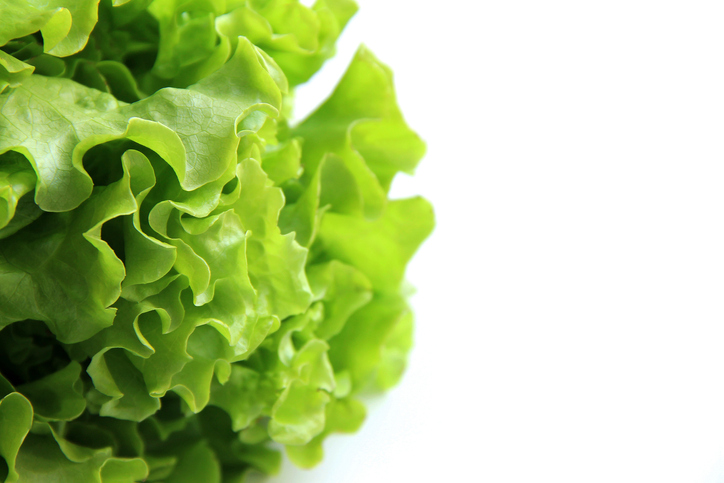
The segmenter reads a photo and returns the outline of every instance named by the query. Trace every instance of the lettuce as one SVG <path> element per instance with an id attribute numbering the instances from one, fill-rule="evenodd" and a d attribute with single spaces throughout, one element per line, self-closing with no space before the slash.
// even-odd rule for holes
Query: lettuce
<path id="1" fill-rule="evenodd" d="M 272 474 L 279 470 L 281 446 L 295 464 L 308 468 L 320 462 L 324 438 L 334 432 L 355 432 L 365 419 L 360 393 L 389 389 L 401 378 L 412 342 L 412 314 L 406 301 L 405 266 L 434 226 L 432 208 L 422 197 L 389 201 L 390 184 L 398 172 L 412 173 L 425 151 L 424 144 L 405 122 L 397 106 L 391 71 L 362 46 L 333 94 L 309 118 L 294 126 L 289 121 L 295 85 L 306 82 L 334 52 L 335 41 L 357 8 L 351 0 L 319 0 L 310 8 L 294 0 L 0 0 L 0 482 L 242 482 L 251 471 Z"/>

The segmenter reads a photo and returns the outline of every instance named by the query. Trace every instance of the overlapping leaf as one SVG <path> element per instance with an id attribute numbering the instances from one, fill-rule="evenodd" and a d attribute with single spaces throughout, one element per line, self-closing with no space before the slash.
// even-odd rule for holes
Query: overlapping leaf
<path id="1" fill-rule="evenodd" d="M 280 455 L 270 444 L 281 443 L 294 463 L 308 468 L 321 460 L 323 440 L 333 432 L 354 432 L 364 420 L 364 407 L 354 396 L 363 391 L 385 389 L 399 381 L 412 343 L 412 318 L 402 286 L 406 263 L 433 228 L 432 209 L 422 198 L 388 201 L 387 194 L 396 172 L 413 172 L 425 146 L 408 127 L 397 108 L 390 70 L 362 47 L 333 95 L 301 125 L 289 128 L 292 87 L 309 79 L 334 52 L 334 43 L 357 6 L 349 0 L 319 0 L 310 8 L 295 0 L 56 0 L 44 3 L 0 1 L 0 432 L 0 481 L 61 481 L 115 483 L 141 481 L 243 481 L 251 471 L 273 474 L 280 466 Z"/>

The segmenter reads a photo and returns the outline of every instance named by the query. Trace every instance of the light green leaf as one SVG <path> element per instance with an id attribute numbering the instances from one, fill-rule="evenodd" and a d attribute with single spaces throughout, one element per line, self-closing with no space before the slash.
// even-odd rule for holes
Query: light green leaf
<path id="1" fill-rule="evenodd" d="M 383 343 L 381 350 L 381 357 L 380 364 L 376 372 L 376 377 L 374 383 L 375 388 L 381 390 L 386 390 L 392 387 L 398 383 L 407 365 L 407 356 L 413 345 L 413 313 L 410 311 L 403 314 L 396 322 Z"/>
<path id="2" fill-rule="evenodd" d="M 313 242 L 322 216 L 327 207 L 320 209 L 320 179 L 319 172 L 323 170 L 320 168 L 317 175 L 314 176 L 304 191 L 295 203 L 285 205 L 280 213 L 279 220 L 279 226 L 283 234 L 294 233 L 295 240 L 301 245 L 307 247 Z"/>
<path id="3" fill-rule="evenodd" d="M 354 313 L 349 319 L 340 333 L 330 340 L 329 358 L 336 371 L 348 371 L 351 377 L 353 394 L 368 389 L 385 389 L 397 382 L 405 365 L 401 360 L 405 357 L 411 345 L 410 333 L 412 320 L 410 310 L 404 298 L 397 294 L 377 294 L 369 303 Z"/>
<path id="4" fill-rule="evenodd" d="M 258 292 L 262 313 L 275 314 L 281 319 L 303 312 L 310 304 L 312 297 L 304 271 L 308 251 L 302 247 L 293 239 L 293 235 L 282 235 L 277 224 L 279 213 L 284 203 L 283 194 L 279 188 L 269 186 L 270 182 L 257 161 L 249 158 L 240 163 L 239 179 L 242 187 L 239 199 L 234 205 L 234 210 L 239 216 L 244 227 L 252 232 L 247 241 L 249 275 L 253 286 Z"/>
<path id="5" fill-rule="evenodd" d="M 269 424 L 269 435 L 277 442 L 289 445 L 299 445 L 307 443 L 324 429 L 324 409 L 330 398 L 328 394 L 315 388 L 300 382 L 294 382 L 285 389 L 272 410 L 272 419 Z"/>
<path id="6" fill-rule="evenodd" d="M 201 305 L 205 304 L 213 299 L 216 286 L 221 280 L 232 279 L 241 298 L 246 300 L 248 304 L 253 304 L 256 295 L 249 281 L 246 266 L 246 243 L 247 235 L 238 215 L 230 210 L 221 214 L 203 219 L 174 217 L 170 221 L 168 234 L 172 243 L 179 247 L 179 260 L 186 256 L 189 260 L 183 265 L 176 266 L 178 271 L 188 276 L 195 296 L 194 304 Z M 194 261 L 198 266 L 194 267 Z"/>
<path id="7" fill-rule="evenodd" d="M 216 47 L 217 36 L 214 24 L 215 17 L 222 13 L 223 3 L 197 0 L 156 0 L 150 5 L 148 10 L 158 21 L 160 32 L 160 40 L 159 51 L 153 70 L 156 75 L 162 78 L 171 79 L 177 76 L 182 68 L 196 64 L 206 59 L 213 58 Z M 216 62 L 216 68 L 220 67 L 227 58 L 223 57 Z"/>
<path id="8" fill-rule="evenodd" d="M 432 209 L 423 199 L 387 201 L 389 186 L 398 171 L 412 173 L 425 147 L 405 122 L 397 106 L 390 70 L 362 47 L 331 97 L 299 127 L 289 126 L 295 86 L 308 80 L 333 53 L 338 36 L 357 8 L 353 0 L 317 0 L 312 7 L 299 0 L 99 0 L 0 0 L 0 40 L 0 367 L 0 482 L 132 483 L 137 481 L 242 483 L 253 470 L 272 475 L 279 469 L 281 443 L 294 463 L 308 468 L 321 460 L 323 440 L 331 433 L 356 431 L 364 418 L 364 405 L 351 397 L 367 389 L 386 389 L 400 380 L 412 342 L 412 317 L 402 285 L 407 262 L 433 227 Z"/>
<path id="9" fill-rule="evenodd" d="M 322 443 L 327 436 L 335 432 L 348 433 L 356 432 L 364 421 L 366 414 L 366 410 L 363 404 L 357 400 L 349 398 L 332 400 L 326 405 L 325 427 L 323 432 L 316 436 L 308 443 L 304 445 L 286 445 L 286 452 L 291 461 L 301 468 L 310 468 L 317 465 L 323 459 L 323 452 Z"/>
<path id="10" fill-rule="evenodd" d="M 111 398 L 101 406 L 100 415 L 104 416 L 133 421 L 142 421 L 156 412 L 160 407 L 159 398 L 150 396 L 141 373 L 133 364 L 125 351 L 118 349 L 112 349 L 96 355 L 92 360 L 87 370 L 93 381 L 95 387 L 101 392 Z"/>
<path id="11" fill-rule="evenodd" d="M 36 192 L 36 203 L 46 211 L 63 211 L 75 208 L 92 193 L 92 182 L 82 166 L 82 151 L 76 148 L 82 139 L 100 135 L 108 136 L 114 129 L 123 132 L 118 119 L 103 122 L 98 116 L 119 106 L 118 101 L 109 95 L 92 89 L 85 88 L 69 80 L 31 76 L 22 85 L 0 96 L 0 130 L 3 134 L 0 138 L 0 154 L 13 149 L 25 155 L 33 166 L 38 176 Z"/>
<path id="12" fill-rule="evenodd" d="M 345 25 L 358 9 L 352 0 L 319 0 L 311 9 L 296 1 L 280 0 L 246 2 L 216 20 L 217 29 L 222 35 L 232 38 L 241 35 L 246 37 L 266 51 L 284 71 L 291 85 L 296 85 L 307 81 L 335 51 L 334 44 Z"/>
<path id="13" fill-rule="evenodd" d="M 236 152 L 239 142 L 237 130 L 249 129 L 243 122 L 250 120 L 256 123 L 267 114 L 277 115 L 281 102 L 281 94 L 274 75 L 268 70 L 275 68 L 246 40 L 240 42 L 235 55 L 219 70 L 188 89 L 163 89 L 152 96 L 130 105 L 124 105 L 108 94 L 82 86 L 69 80 L 31 76 L 20 87 L 0 96 L 0 131 L 0 154 L 12 149 L 21 153 L 29 159 L 37 174 L 36 203 L 45 211 L 66 211 L 74 208 L 91 194 L 92 182 L 82 165 L 84 155 L 92 146 L 118 139 L 129 139 L 152 149 L 172 167 L 184 190 L 190 191 L 218 179 L 236 163 Z"/>
<path id="14" fill-rule="evenodd" d="M 15 391 L 0 399 L 0 444 L 0 457 L 4 459 L 7 470 L 4 475 L 0 465 L 0 478 L 7 483 L 18 483 L 19 474 L 16 470 L 16 458 L 19 450 L 31 427 L 33 418 L 33 409 L 31 403 L 23 396 Z"/>
<path id="15" fill-rule="evenodd" d="M 269 411 L 274 401 L 274 389 L 267 380 L 254 370 L 235 364 L 232 367 L 230 379 L 223 385 L 217 382 L 213 383 L 211 393 L 210 404 L 224 409 L 231 417 L 233 431 L 239 431 L 248 427 L 253 421 L 264 413 Z"/>
<path id="16" fill-rule="evenodd" d="M 308 182 L 312 179 L 326 153 L 335 153 L 343 160 L 348 170 L 353 174 L 356 186 L 364 201 L 364 215 L 369 218 L 376 218 L 382 211 L 392 179 L 398 171 L 411 172 L 424 153 L 424 144 L 405 123 L 396 102 L 391 71 L 365 48 L 361 47 L 331 97 L 293 131 L 293 135 L 302 137 L 305 141 L 302 162 L 305 167 L 304 179 Z"/>
<path id="17" fill-rule="evenodd" d="M 179 394 L 193 412 L 198 413 L 209 403 L 211 383 L 215 373 L 222 375 L 226 372 L 224 379 L 228 380 L 231 370 L 229 362 L 233 359 L 234 354 L 233 349 L 225 338 L 215 329 L 207 325 L 196 328 L 189 338 L 186 351 L 193 359 L 185 365 L 182 370 L 174 375 L 171 385 L 173 391 Z"/>
<path id="18" fill-rule="evenodd" d="M 138 421 L 147 417 L 158 407 L 158 399 L 166 393 L 171 386 L 171 380 L 191 359 L 186 350 L 188 339 L 198 323 L 193 318 L 187 317 L 181 300 L 182 292 L 189 285 L 184 278 L 176 278 L 161 292 L 135 304 L 124 302 L 118 304 L 119 309 L 115 324 L 81 345 L 85 351 L 94 356 L 87 372 L 93 379 L 96 389 L 112 399 L 102 404 L 101 413 Z M 133 412 L 134 399 L 140 394 L 146 408 L 139 412 Z M 116 352 L 108 349 L 125 349 L 125 358 Z"/>
<path id="19" fill-rule="evenodd" d="M 370 301 L 372 297 L 372 284 L 359 270 L 335 260 L 317 265 L 310 266 L 307 271 L 308 278 L 316 299 L 322 300 L 324 304 L 324 317 L 315 330 L 316 335 L 326 341 L 341 331 L 350 315 Z"/>
<path id="20" fill-rule="evenodd" d="M 324 429 L 325 419 L 325 409 L 335 385 L 333 372 L 327 354 L 328 345 L 319 339 L 311 339 L 293 357 L 288 377 L 289 383 L 278 398 L 272 409 L 268 430 L 271 438 L 280 443 L 294 445 L 306 444 Z M 283 339 L 290 341 L 291 331 Z"/>
<path id="21" fill-rule="evenodd" d="M 128 459 L 108 458 L 101 467 L 100 476 L 101 483 L 131 483 L 144 481 L 148 475 L 149 471 L 148 466 L 143 459 L 139 458 L 135 459 Z"/>
<path id="22" fill-rule="evenodd" d="M 86 44 L 90 34 L 97 21 L 98 0 L 51 0 L 39 2 L 5 0 L 0 5 L 0 18 L 10 19 L 14 21 L 0 23 L 0 46 L 11 40 L 25 36 L 41 30 L 46 52 L 59 57 L 65 57 L 80 51 Z"/>
<path id="23" fill-rule="evenodd" d="M 297 178 L 301 173 L 300 161 L 301 153 L 301 144 L 298 139 L 293 139 L 285 143 L 274 146 L 267 146 L 267 150 L 264 152 L 262 167 L 269 177 L 278 186 L 288 179 Z"/>
<path id="24" fill-rule="evenodd" d="M 398 291 L 402 281 L 406 265 L 423 240 L 431 233 L 434 223 L 432 208 L 428 202 L 422 198 L 417 197 L 401 200 L 390 201 L 380 219 L 369 221 L 356 217 L 333 213 L 327 213 L 322 220 L 319 233 L 319 241 L 329 255 L 355 267 L 369 278 L 376 291 Z"/>
<path id="25" fill-rule="evenodd" d="M 124 265 L 101 237 L 101 230 L 105 222 L 119 216 L 133 213 L 137 208 L 130 186 L 129 176 L 127 172 L 122 179 L 108 186 L 96 188 L 94 195 L 78 209 L 70 213 L 46 214 L 42 219 L 3 241 L 0 247 L 0 327 L 19 320 L 32 319 L 45 321 L 61 342 L 72 343 L 84 340 L 113 323 L 115 309 L 109 306 L 120 296 L 120 284 L 125 275 Z"/>
<path id="26" fill-rule="evenodd" d="M 145 284 L 159 280 L 171 270 L 176 259 L 176 249 L 172 246 L 146 234 L 143 230 L 140 217 L 140 212 L 136 209 L 131 218 L 125 217 L 124 222 L 124 239 L 126 276 L 123 281 L 123 287 L 126 291 L 133 284 Z M 136 200 L 136 205 L 141 206 L 150 190 L 156 185 L 156 179 L 153 169 L 146 156 L 136 150 L 128 150 L 123 154 L 122 161 L 125 171 L 130 174 L 131 189 Z"/>
<path id="27" fill-rule="evenodd" d="M 20 477 L 19 482 L 26 483 L 68 482 L 79 483 L 131 483 L 144 480 L 148 473 L 148 468 L 144 461 L 137 458 L 132 459 L 112 458 L 110 448 L 93 449 L 79 446 L 65 440 L 55 431 L 48 426 L 44 427 L 36 425 L 23 444 L 18 455 L 16 468 Z"/>
<path id="28" fill-rule="evenodd" d="M 34 66 L 25 63 L 19 60 L 5 52 L 0 50 L 0 94 L 8 87 L 16 87 L 20 85 L 24 79 L 30 76 L 34 70 Z"/>
<path id="29" fill-rule="evenodd" d="M 0 156 L 0 229 L 5 228 L 15 215 L 16 210 L 19 200 L 26 194 L 30 193 L 34 190 L 36 182 L 36 176 L 29 162 L 21 154 L 14 152 L 8 152 Z"/>

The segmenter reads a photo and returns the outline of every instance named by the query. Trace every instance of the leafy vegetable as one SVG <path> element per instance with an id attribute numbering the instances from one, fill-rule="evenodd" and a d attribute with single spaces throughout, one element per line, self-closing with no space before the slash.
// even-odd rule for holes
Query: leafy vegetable
<path id="1" fill-rule="evenodd" d="M 279 445 L 299 466 L 308 467 L 320 462 L 324 437 L 334 432 L 355 432 L 366 416 L 359 393 L 387 389 L 400 379 L 412 340 L 412 318 L 403 287 L 404 267 L 433 228 L 432 207 L 422 198 L 388 201 L 390 182 L 399 170 L 411 174 L 424 152 L 424 144 L 404 121 L 395 101 L 391 71 L 361 47 L 333 95 L 299 125 L 289 124 L 294 86 L 307 81 L 334 52 L 335 41 L 357 8 L 351 0 L 319 0 L 310 8 L 294 0 L 0 0 L 0 482 L 238 482 L 251 471 L 274 474 L 280 464 Z"/>

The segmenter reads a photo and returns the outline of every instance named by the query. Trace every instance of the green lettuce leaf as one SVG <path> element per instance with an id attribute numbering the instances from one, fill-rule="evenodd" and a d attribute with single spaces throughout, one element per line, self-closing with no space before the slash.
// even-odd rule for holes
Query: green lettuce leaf
<path id="1" fill-rule="evenodd" d="M 0 327 L 26 319 L 44 320 L 61 342 L 72 343 L 86 339 L 113 322 L 116 310 L 109 307 L 120 295 L 120 285 L 125 273 L 123 264 L 101 236 L 101 229 L 106 222 L 118 216 L 130 214 L 137 208 L 130 188 L 128 175 L 107 187 L 99 187 L 81 208 L 72 212 L 45 215 L 39 223 L 35 223 L 3 241 L 0 247 Z"/>
<path id="2" fill-rule="evenodd" d="M 0 456 L 4 461 L 4 468 L 0 465 L 0 478 L 7 483 L 14 483 L 18 481 L 19 477 L 16 466 L 16 460 L 18 452 L 31 427 L 33 418 L 33 409 L 31 403 L 22 395 L 16 392 L 12 392 L 0 399 L 0 435 Z"/>
<path id="3" fill-rule="evenodd" d="M 289 125 L 295 86 L 308 80 L 334 52 L 337 38 L 358 7 L 352 0 L 317 0 L 311 7 L 293 0 L 0 0 L 0 482 L 244 482 L 252 473 L 275 474 L 281 465 L 280 444 L 295 464 L 309 468 L 322 460 L 324 439 L 334 432 L 355 432 L 365 419 L 365 406 L 354 397 L 363 391 L 388 389 L 401 378 L 412 343 L 413 320 L 404 283 L 405 265 L 434 227 L 432 208 L 422 198 L 388 201 L 389 188 L 397 172 L 413 173 L 425 146 L 404 121 L 396 101 L 390 69 L 361 47 L 334 93 L 305 122 Z"/>
<path id="4" fill-rule="evenodd" d="M 0 155 L 2 162 L 0 169 L 0 229 L 5 228 L 14 217 L 20 200 L 23 196 L 34 191 L 36 182 L 36 176 L 31 166 L 23 156 L 18 153 L 11 152 Z"/>
<path id="5" fill-rule="evenodd" d="M 391 201 L 380 218 L 370 221 L 357 217 L 334 213 L 327 213 L 322 220 L 319 233 L 319 241 L 329 255 L 356 268 L 370 279 L 375 290 L 382 291 L 395 292 L 399 290 L 404 276 L 405 266 L 422 242 L 431 232 L 434 225 L 433 211 L 429 203 L 421 197 Z"/>
<path id="6" fill-rule="evenodd" d="M 372 283 L 360 271 L 351 266 L 344 264 L 336 260 L 324 263 L 310 266 L 307 271 L 310 283 L 316 298 L 323 301 L 324 311 L 324 317 L 315 330 L 316 336 L 328 340 L 341 331 L 350 316 L 357 310 L 369 302 L 372 298 Z"/>
<path id="7" fill-rule="evenodd" d="M 241 35 L 245 36 L 272 56 L 282 69 L 293 86 L 307 81 L 334 52 L 334 45 L 341 31 L 357 10 L 357 6 L 352 0 L 318 0 L 311 9 L 296 1 L 286 0 L 274 0 L 270 1 L 255 0 L 246 2 L 218 18 L 216 22 L 217 28 L 220 33 L 230 38 Z"/>
<path id="8" fill-rule="evenodd" d="M 29 65 L 2 51 L 0 51 L 0 94 L 8 87 L 16 87 L 20 85 L 22 81 L 30 76 L 34 70 L 34 66 Z"/>
<path id="9" fill-rule="evenodd" d="M 360 428 L 366 416 L 366 410 L 363 404 L 357 400 L 350 398 L 343 399 L 333 399 L 326 407 L 324 430 L 307 443 L 303 445 L 285 445 L 286 453 L 292 462 L 303 468 L 310 468 L 320 463 L 323 458 L 323 441 L 332 433 L 354 433 Z"/>
<path id="10" fill-rule="evenodd" d="M 302 159 L 305 169 L 303 179 L 309 182 L 314 176 L 327 153 L 335 153 L 344 163 L 352 178 L 345 176 L 335 180 L 335 189 L 359 192 L 363 200 L 362 212 L 367 218 L 375 218 L 382 212 L 393 176 L 400 170 L 411 174 L 424 153 L 424 144 L 406 124 L 398 108 L 394 91 L 391 71 L 371 54 L 366 48 L 362 47 L 358 51 L 347 71 L 331 96 L 311 115 L 292 131 L 292 135 L 301 137 L 305 141 Z M 332 211 L 353 213 L 358 211 L 355 206 L 332 204 Z"/>
<path id="11" fill-rule="evenodd" d="M 221 483 L 221 468 L 215 453 L 203 440 L 179 455 L 179 462 L 175 467 L 172 473 L 165 479 L 166 483 L 194 483 L 202 481 L 212 483 Z"/>
<path id="12" fill-rule="evenodd" d="M 80 378 L 81 366 L 76 362 L 71 362 L 66 367 L 43 378 L 17 387 L 17 391 L 25 396 L 32 404 L 36 419 L 48 421 L 66 421 L 78 418 L 84 411 L 86 407 L 86 401 L 83 395 L 83 386 Z"/>
<path id="13" fill-rule="evenodd" d="M 240 197 L 234 206 L 236 213 L 240 216 L 242 223 L 251 233 L 248 243 L 249 272 L 252 284 L 258 292 L 261 305 L 268 314 L 275 314 L 281 319 L 300 313 L 308 307 L 312 299 L 312 295 L 304 270 L 308 251 L 297 243 L 292 235 L 282 235 L 277 223 L 280 211 L 284 203 L 284 198 L 281 189 L 269 186 L 271 183 L 259 164 L 254 159 L 245 159 L 240 165 L 240 173 L 239 177 L 242 188 Z"/>
<path id="14" fill-rule="evenodd" d="M 91 32 L 97 21 L 98 0 L 50 0 L 43 2 L 19 2 L 12 0 L 5 0 L 0 3 L 0 18 L 13 20 L 9 22 L 0 22 L 0 45 L 4 45 L 10 40 L 22 37 L 40 31 L 43 37 L 45 51 L 55 56 L 65 57 L 80 51 L 85 45 Z"/>
<path id="15" fill-rule="evenodd" d="M 275 68 L 247 41 L 240 41 L 240 45 L 232 59 L 221 69 L 188 90 L 164 89 L 137 103 L 125 105 L 106 93 L 81 86 L 69 80 L 32 76 L 21 86 L 0 97 L 0 109 L 6 116 L 0 118 L 0 153 L 12 150 L 22 153 L 29 159 L 38 176 L 35 198 L 38 205 L 46 211 L 65 211 L 73 209 L 91 194 L 93 183 L 83 166 L 83 157 L 89 149 L 99 144 L 118 139 L 128 139 L 154 150 L 172 167 L 184 190 L 193 190 L 222 176 L 236 160 L 236 150 L 239 143 L 237 131 L 243 127 L 242 120 L 256 121 L 255 112 L 277 114 L 281 101 L 281 93 L 270 70 Z M 32 116 L 18 114 L 32 112 Z"/>
<path id="16" fill-rule="evenodd" d="M 411 346 L 411 332 L 412 324 L 411 311 L 403 296 L 396 294 L 376 294 L 372 301 L 353 314 L 349 319 L 340 333 L 330 340 L 329 360 L 336 371 L 349 373 L 352 385 L 352 394 L 364 391 L 386 389 L 398 381 L 404 367 L 404 359 Z"/>
<path id="17" fill-rule="evenodd" d="M 131 483 L 144 480 L 148 473 L 148 467 L 142 458 L 114 458 L 110 447 L 93 448 L 76 444 L 67 440 L 52 427 L 45 423 L 36 423 L 31 433 L 26 438 L 17 456 L 16 469 L 22 482 L 70 481 L 82 483 Z"/>

